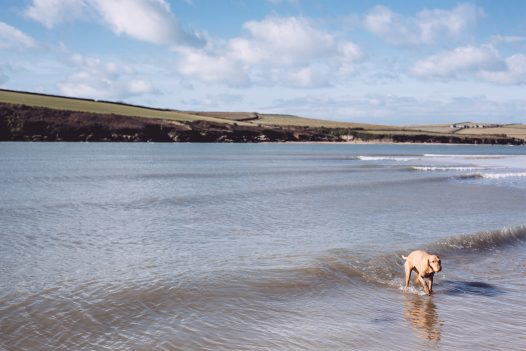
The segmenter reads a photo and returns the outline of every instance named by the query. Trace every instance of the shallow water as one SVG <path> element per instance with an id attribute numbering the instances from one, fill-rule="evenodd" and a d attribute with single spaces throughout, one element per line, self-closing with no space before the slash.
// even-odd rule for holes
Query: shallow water
<path id="1" fill-rule="evenodd" d="M 433 145 L 197 144 L 0 143 L 0 350 L 357 350 L 406 349 L 474 350 L 487 349 L 522 350 L 526 344 L 526 306 L 523 301 L 526 273 L 526 148 L 515 147 Z M 442 255 L 443 270 L 435 276 L 434 295 L 428 298 L 415 286 L 403 291 L 403 255 L 420 247 Z"/>

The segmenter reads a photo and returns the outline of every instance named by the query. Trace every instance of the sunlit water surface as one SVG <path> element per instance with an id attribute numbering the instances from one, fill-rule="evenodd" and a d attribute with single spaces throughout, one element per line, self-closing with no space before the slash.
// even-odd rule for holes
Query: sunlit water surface
<path id="1" fill-rule="evenodd" d="M 526 148 L 514 147 L 402 145 L 216 144 L 0 143 L 0 350 L 428 350 L 524 350 L 526 343 L 526 305 L 524 301 L 526 270 Z M 433 297 L 424 296 L 419 286 L 403 291 L 403 255 L 419 247 L 441 255 L 444 269 L 436 275 Z"/>

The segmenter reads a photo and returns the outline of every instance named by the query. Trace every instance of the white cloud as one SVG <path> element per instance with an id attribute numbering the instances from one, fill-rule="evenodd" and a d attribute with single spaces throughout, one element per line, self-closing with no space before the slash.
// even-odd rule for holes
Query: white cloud
<path id="1" fill-rule="evenodd" d="M 282 82 L 282 84 L 299 88 L 317 88 L 330 85 L 330 73 L 325 65 L 312 65 L 310 66 L 303 67 L 296 69 L 288 69 L 277 71 L 274 80 Z"/>
<path id="2" fill-rule="evenodd" d="M 319 28 L 311 21 L 302 17 L 270 17 L 259 21 L 251 21 L 244 24 L 248 35 L 230 40 L 228 49 L 232 56 L 247 64 L 254 64 L 258 63 L 277 65 L 294 65 L 311 62 L 314 60 L 334 56 L 345 57 L 349 62 L 361 58 L 361 52 L 356 44 L 340 40 L 332 34 Z"/>
<path id="3" fill-rule="evenodd" d="M 364 20 L 365 26 L 370 32 L 389 43 L 397 45 L 426 45 L 441 42 L 455 41 L 463 38 L 476 23 L 479 17 L 484 16 L 484 12 L 479 8 L 470 4 L 461 4 L 450 10 L 437 9 L 420 11 L 415 17 L 403 16 L 394 12 L 386 6 L 376 6 L 366 15 Z"/>
<path id="4" fill-rule="evenodd" d="M 221 82 L 232 85 L 242 85 L 252 81 L 262 84 L 277 84 L 304 87 L 327 85 L 331 75 L 347 76 L 353 72 L 354 66 L 363 56 L 360 48 L 354 43 L 347 41 L 319 28 L 310 20 L 300 17 L 271 17 L 258 21 L 250 21 L 244 24 L 246 32 L 241 36 L 224 41 L 209 42 L 208 47 L 201 49 L 173 48 L 179 54 L 177 65 L 179 73 L 207 82 Z"/>
<path id="5" fill-rule="evenodd" d="M 25 13 L 27 16 L 49 28 L 51 28 L 61 22 L 74 20 L 82 16 L 86 10 L 89 2 L 89 0 L 33 0 L 31 4 L 26 9 Z"/>
<path id="6" fill-rule="evenodd" d="M 505 69 L 497 71 L 485 70 L 481 71 L 478 75 L 483 79 L 492 82 L 502 84 L 526 84 L 526 55 L 522 54 L 517 54 L 509 57 L 505 60 Z"/>
<path id="7" fill-rule="evenodd" d="M 136 96 L 155 93 L 157 92 L 151 82 L 139 78 L 134 68 L 125 64 L 113 62 L 105 62 L 98 58 L 85 57 L 77 54 L 71 56 L 71 62 L 76 68 L 76 72 L 70 75 L 58 84 L 60 91 L 67 96 L 83 97 L 99 99 L 121 99 Z"/>
<path id="8" fill-rule="evenodd" d="M 127 91 L 130 95 L 139 95 L 148 94 L 154 92 L 154 90 L 153 86 L 151 82 L 139 79 L 128 81 L 126 89 Z"/>
<path id="9" fill-rule="evenodd" d="M 169 4 L 164 0 L 115 0 L 111 1 L 103 0 L 96 0 L 96 7 L 103 19 L 117 35 L 124 34 L 136 39 L 156 44 L 176 44 L 193 45 L 197 44 L 202 40 L 195 34 L 191 34 L 184 31 L 176 18 L 171 11 Z"/>
<path id="10" fill-rule="evenodd" d="M 308 61 L 326 55 L 328 51 L 333 51 L 336 45 L 334 36 L 327 32 L 315 28 L 311 22 L 303 18 L 291 17 L 285 18 L 276 17 L 265 19 L 261 21 L 252 21 L 245 23 L 244 27 L 249 33 L 249 39 L 238 39 L 238 41 L 245 41 L 249 49 L 255 51 L 258 55 L 255 61 L 269 61 L 278 64 L 294 64 L 300 61 Z M 241 56 L 243 59 L 247 56 Z"/>
<path id="11" fill-rule="evenodd" d="M 419 61 L 410 69 L 410 73 L 416 76 L 427 78 L 452 79 L 463 79 L 468 78 L 477 79 L 493 83 L 509 85 L 518 84 L 526 84 L 526 55 L 522 54 L 516 54 L 504 59 L 502 59 L 496 49 L 491 45 L 482 45 L 480 46 L 473 46 L 459 47 L 449 51 L 442 52 Z"/>
<path id="12" fill-rule="evenodd" d="M 496 71 L 504 69 L 504 64 L 493 47 L 486 45 L 481 46 L 474 46 L 458 47 L 452 50 L 439 53 L 419 61 L 411 68 L 411 74 L 422 77 L 438 77 L 445 78 L 460 77 L 467 74 L 476 73 L 482 71 Z"/>
<path id="13" fill-rule="evenodd" d="M 34 39 L 16 28 L 9 25 L 3 22 L 0 22 L 0 49 L 7 48 L 31 48 L 37 45 Z"/>
<path id="14" fill-rule="evenodd" d="M 225 82 L 232 85 L 246 85 L 248 81 L 248 77 L 243 68 L 239 66 L 239 62 L 224 56 L 214 54 L 202 49 L 183 47 L 177 47 L 173 49 L 178 55 L 177 69 L 179 73 L 185 76 L 193 77 L 204 82 L 211 83 L 218 83 Z"/>
<path id="15" fill-rule="evenodd" d="M 155 44 L 201 45 L 203 40 L 197 33 L 190 33 L 184 30 L 171 10 L 169 3 L 165 0 L 42 0 L 32 0 L 31 5 L 25 11 L 26 15 L 50 28 L 62 22 L 75 20 L 80 18 L 89 19 L 98 18 L 117 35 L 126 35 L 135 39 Z"/>

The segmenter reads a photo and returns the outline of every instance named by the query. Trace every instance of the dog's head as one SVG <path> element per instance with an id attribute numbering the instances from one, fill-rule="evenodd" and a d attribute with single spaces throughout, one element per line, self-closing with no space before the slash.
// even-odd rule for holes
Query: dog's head
<path id="1" fill-rule="evenodd" d="M 432 268 L 434 272 L 440 272 L 442 268 L 441 265 L 441 260 L 439 256 L 437 255 L 430 255 L 428 260 L 429 262 L 430 267 Z"/>

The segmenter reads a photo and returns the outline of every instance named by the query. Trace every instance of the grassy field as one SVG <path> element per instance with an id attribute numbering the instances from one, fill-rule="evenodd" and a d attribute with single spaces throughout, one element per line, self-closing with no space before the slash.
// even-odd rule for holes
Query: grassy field
<path id="1" fill-rule="evenodd" d="M 254 112 L 211 112 L 201 111 L 199 112 L 186 112 L 191 114 L 231 120 L 236 121 L 243 121 L 248 122 L 254 125 L 273 126 L 278 126 L 282 127 L 286 126 L 303 127 L 303 126 L 317 128 L 321 127 L 332 128 L 361 128 L 369 130 L 401 130 L 397 127 L 348 122 L 341 122 L 326 120 L 308 118 L 291 115 L 279 114 L 262 114 Z"/>
<path id="2" fill-rule="evenodd" d="M 450 124 L 438 124 L 436 125 L 419 125 L 407 126 L 406 128 L 410 130 L 415 130 L 427 132 L 443 133 L 447 133 L 448 134 L 456 131 L 460 129 L 461 128 L 450 128 Z"/>
<path id="3" fill-rule="evenodd" d="M 340 122 L 327 120 L 304 118 L 290 115 L 270 114 L 261 114 L 260 119 L 254 122 L 264 125 L 293 126 L 325 127 L 328 128 L 361 128 L 369 130 L 401 130 L 397 127 L 348 122 Z"/>
<path id="4" fill-rule="evenodd" d="M 205 116 L 215 118 L 225 119 L 229 120 L 238 121 L 254 120 L 258 118 L 259 114 L 255 112 L 225 112 L 203 111 L 190 111 L 186 113 L 194 115 L 201 116 Z"/>
<path id="5" fill-rule="evenodd" d="M 449 124 L 438 124 L 436 125 L 417 125 L 404 127 L 409 130 L 446 134 L 452 134 L 466 136 L 491 136 L 504 135 L 521 139 L 526 140 L 526 124 L 508 124 L 497 127 L 477 128 L 451 128 Z M 474 125 L 478 123 L 468 122 L 466 123 L 459 123 L 463 125 Z"/>
<path id="6" fill-rule="evenodd" d="M 526 125 L 505 125 L 505 126 L 493 128 L 473 129 L 462 129 L 455 134 L 467 135 L 465 134 L 474 135 L 488 135 L 503 134 L 508 136 L 522 139 L 526 140 Z"/>
<path id="7" fill-rule="evenodd" d="M 111 114 L 170 120 L 183 122 L 201 120 L 219 123 L 234 123 L 233 121 L 205 116 L 199 116 L 194 114 L 169 110 L 154 109 L 124 104 L 97 101 L 35 94 L 24 93 L 0 90 L 0 102 L 14 104 L 43 107 L 56 109 L 107 114 Z"/>

